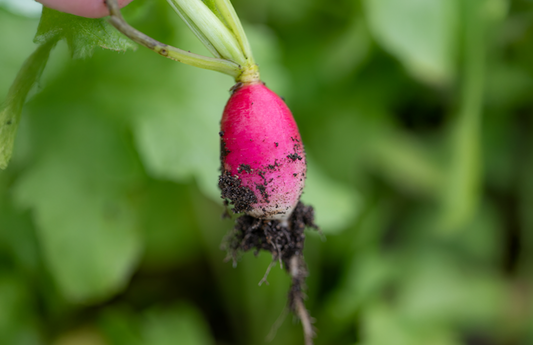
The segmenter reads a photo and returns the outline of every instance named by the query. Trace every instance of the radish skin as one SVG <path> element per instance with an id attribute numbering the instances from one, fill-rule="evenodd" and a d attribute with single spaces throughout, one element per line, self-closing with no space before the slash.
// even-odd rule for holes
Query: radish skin
<path id="1" fill-rule="evenodd" d="M 250 84 L 237 85 L 225 108 L 221 122 L 221 152 L 222 174 L 218 184 L 222 190 L 222 198 L 229 199 L 236 213 L 243 212 L 256 218 L 286 221 L 290 216 L 299 199 L 305 184 L 306 164 L 305 153 L 297 125 L 289 109 L 282 99 L 260 82 L 248 83 Z"/>

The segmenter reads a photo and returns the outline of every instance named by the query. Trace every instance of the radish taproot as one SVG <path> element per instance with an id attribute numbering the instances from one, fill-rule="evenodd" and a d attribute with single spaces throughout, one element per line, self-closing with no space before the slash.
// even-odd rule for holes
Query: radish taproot
<path id="1" fill-rule="evenodd" d="M 303 205 L 299 200 L 305 183 L 306 171 L 306 159 L 303 144 L 295 121 L 284 101 L 261 82 L 258 67 L 253 58 L 250 46 L 238 17 L 229 0 L 167 0 L 214 57 L 202 56 L 167 45 L 145 35 L 127 24 L 121 14 L 116 0 L 107 0 L 111 24 L 131 39 L 165 57 L 197 67 L 217 71 L 234 77 L 236 84 L 224 110 L 219 134 L 221 142 L 221 174 L 219 178 L 219 186 L 226 205 L 231 204 L 235 213 L 246 213 L 237 218 L 235 227 L 226 239 L 224 245 L 235 264 L 239 254 L 253 249 L 270 251 L 274 263 L 278 261 L 291 276 L 292 282 L 289 292 L 289 307 L 302 321 L 306 345 L 312 345 L 314 334 L 310 316 L 303 303 L 305 282 L 307 270 L 303 254 L 306 227 L 318 228 L 314 223 L 314 211 L 312 207 Z M 266 280 L 271 264 L 260 284 Z"/>
<path id="2" fill-rule="evenodd" d="M 298 128 L 290 111 L 282 99 L 260 82 L 256 82 L 248 84 L 237 85 L 226 106 L 221 121 L 221 167 L 222 173 L 219 179 L 219 186 L 222 192 L 222 198 L 229 199 L 235 213 L 245 212 L 255 218 L 287 221 L 298 202 L 305 183 L 306 165 L 305 155 Z"/>

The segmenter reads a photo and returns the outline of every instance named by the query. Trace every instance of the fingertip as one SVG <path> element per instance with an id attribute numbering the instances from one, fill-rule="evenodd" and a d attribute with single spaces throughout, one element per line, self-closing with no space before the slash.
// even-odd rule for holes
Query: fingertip
<path id="1" fill-rule="evenodd" d="M 100 18 L 109 15 L 109 12 L 106 5 L 104 0 L 36 0 L 45 6 L 56 10 L 68 13 L 79 16 L 90 18 Z M 118 0 L 118 3 L 121 8 L 128 4 L 133 0 Z"/>

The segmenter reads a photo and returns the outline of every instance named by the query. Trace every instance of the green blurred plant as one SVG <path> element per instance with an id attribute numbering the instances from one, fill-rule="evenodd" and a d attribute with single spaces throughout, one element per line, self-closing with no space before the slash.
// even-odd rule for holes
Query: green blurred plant
<path id="1" fill-rule="evenodd" d="M 316 205 L 317 219 L 326 234 L 326 242 L 309 233 L 306 254 L 310 269 L 308 302 L 319 332 L 316 344 L 527 344 L 533 342 L 531 299 L 533 175 L 530 90 L 533 78 L 531 38 L 533 23 L 529 1 L 481 0 L 340 1 L 335 7 L 323 0 L 304 1 L 235 1 L 266 83 L 287 99 L 298 121 L 311 163 L 304 200 Z M 12 161 L 0 179 L 0 344 L 82 343 L 131 344 L 175 343 L 178 338 L 193 344 L 249 344 L 262 342 L 284 308 L 287 279 L 280 270 L 272 269 L 269 286 L 256 287 L 271 259 L 264 255 L 240 262 L 238 271 L 225 263 L 218 245 L 232 223 L 219 220 L 221 209 L 216 188 L 219 117 L 232 81 L 227 77 L 179 65 L 141 49 L 121 55 L 95 48 L 90 59 L 69 59 L 65 41 L 59 41 L 43 74 L 41 93 L 31 92 L 21 119 Z M 4 95 L 33 47 L 30 42 L 39 22 L 0 8 L 0 43 L 8 47 L 0 55 L 0 89 Z M 150 36 L 193 51 L 209 53 L 170 15 L 167 4 L 137 0 L 123 10 L 126 20 Z M 299 330 L 285 321 L 275 336 L 276 345 L 301 343 Z"/>

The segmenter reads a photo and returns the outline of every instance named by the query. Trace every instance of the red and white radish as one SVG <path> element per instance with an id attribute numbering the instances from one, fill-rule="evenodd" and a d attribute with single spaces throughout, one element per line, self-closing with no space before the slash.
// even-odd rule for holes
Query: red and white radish
<path id="1" fill-rule="evenodd" d="M 271 251 L 274 260 L 283 264 L 293 279 L 288 299 L 290 308 L 302 321 L 306 345 L 312 345 L 314 334 L 310 316 L 303 303 L 303 293 L 307 271 L 303 254 L 306 227 L 318 229 L 314 222 L 314 212 L 312 207 L 303 205 L 299 200 L 304 186 L 306 174 L 306 158 L 298 128 L 290 111 L 282 99 L 264 85 L 260 80 L 258 67 L 253 58 L 250 46 L 238 17 L 229 0 L 202 1 L 196 0 L 169 0 L 170 4 L 214 56 L 213 58 L 194 54 L 157 41 L 139 32 L 127 24 L 122 17 L 116 0 L 106 0 L 112 17 L 109 21 L 126 36 L 163 56 L 197 67 L 222 72 L 235 78 L 236 84 L 224 110 L 221 122 L 221 174 L 219 181 L 223 199 L 232 205 L 234 213 L 247 213 L 237 218 L 235 227 L 224 245 L 235 261 L 238 253 L 253 249 Z"/>
<path id="2" fill-rule="evenodd" d="M 305 154 L 298 128 L 290 110 L 282 99 L 260 82 L 237 85 L 226 106 L 221 120 L 221 163 L 222 173 L 219 180 L 219 185 L 222 191 L 222 198 L 229 199 L 236 213 L 244 212 L 256 218 L 267 219 L 287 220 L 298 202 L 304 186 L 306 167 Z"/>

